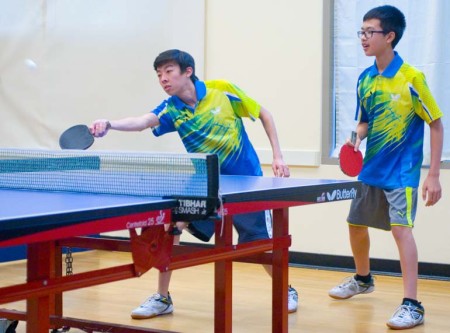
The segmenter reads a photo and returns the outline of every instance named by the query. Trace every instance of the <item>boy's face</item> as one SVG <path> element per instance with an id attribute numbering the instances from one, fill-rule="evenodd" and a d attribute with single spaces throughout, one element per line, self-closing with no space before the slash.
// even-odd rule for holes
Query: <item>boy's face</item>
<path id="1" fill-rule="evenodd" d="M 188 67 L 184 73 L 181 73 L 180 67 L 177 63 L 173 62 L 168 62 L 157 68 L 156 72 L 161 86 L 166 93 L 171 96 L 178 95 L 188 86 L 191 81 L 190 76 L 192 73 L 191 67 Z"/>
<path id="2" fill-rule="evenodd" d="M 392 50 L 392 45 L 391 43 L 393 39 L 392 37 L 393 33 L 392 32 L 387 34 L 382 33 L 382 29 L 380 25 L 380 21 L 377 19 L 369 19 L 371 20 L 364 21 L 360 31 L 368 32 L 361 37 L 361 43 L 364 53 L 368 56 L 377 56 L 382 54 L 388 50 Z M 374 32 L 371 36 L 370 32 Z"/>

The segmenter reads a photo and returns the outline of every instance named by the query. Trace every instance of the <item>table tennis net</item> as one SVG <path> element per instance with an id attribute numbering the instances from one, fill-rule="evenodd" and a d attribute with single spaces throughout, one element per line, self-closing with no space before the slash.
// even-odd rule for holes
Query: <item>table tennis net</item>
<path id="1" fill-rule="evenodd" d="M 91 151 L 80 151 L 68 150 L 62 151 L 18 149 L 0 149 L 0 188 L 32 190 L 78 192 L 91 193 L 161 197 L 218 197 L 219 170 L 217 156 L 206 154 L 177 154 L 155 153 Z"/>

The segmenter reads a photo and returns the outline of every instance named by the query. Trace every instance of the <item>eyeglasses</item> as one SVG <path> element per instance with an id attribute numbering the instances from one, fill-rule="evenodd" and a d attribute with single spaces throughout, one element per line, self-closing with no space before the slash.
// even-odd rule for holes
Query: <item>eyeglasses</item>
<path id="1" fill-rule="evenodd" d="M 366 39 L 368 39 L 372 38 L 374 33 L 381 33 L 385 34 L 385 31 L 379 30 L 381 31 L 371 30 L 368 30 L 364 31 L 357 31 L 357 34 L 358 38 L 362 38 L 363 35 Z"/>

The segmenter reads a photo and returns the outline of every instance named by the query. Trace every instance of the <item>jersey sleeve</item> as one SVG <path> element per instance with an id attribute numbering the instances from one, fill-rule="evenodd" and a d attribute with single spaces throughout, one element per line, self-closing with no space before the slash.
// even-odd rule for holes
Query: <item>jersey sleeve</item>
<path id="1" fill-rule="evenodd" d="M 430 90 L 426 81 L 425 76 L 422 72 L 417 72 L 412 81 L 410 85 L 410 90 L 414 106 L 415 112 L 428 124 L 442 117 L 443 114 L 433 96 Z"/>
<path id="2" fill-rule="evenodd" d="M 260 104 L 250 97 L 242 90 L 238 87 L 232 83 L 224 80 L 215 80 L 213 81 L 207 81 L 206 84 L 208 88 L 218 89 L 222 91 L 228 98 L 232 106 L 235 113 L 238 117 L 247 117 L 253 120 L 258 119 L 259 117 L 261 106 Z"/>
<path id="3" fill-rule="evenodd" d="M 167 107 L 169 100 L 165 100 L 158 106 L 153 110 L 150 112 L 155 114 L 158 118 L 160 124 L 156 127 L 152 128 L 152 131 L 155 136 L 160 136 L 164 134 L 176 131 L 174 124 L 172 120 L 172 119 L 167 111 Z"/>

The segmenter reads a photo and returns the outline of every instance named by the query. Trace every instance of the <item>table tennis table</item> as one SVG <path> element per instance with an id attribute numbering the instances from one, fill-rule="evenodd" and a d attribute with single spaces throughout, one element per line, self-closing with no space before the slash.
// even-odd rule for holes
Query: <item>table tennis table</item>
<path id="1" fill-rule="evenodd" d="M 232 262 L 237 261 L 268 264 L 273 265 L 272 294 L 272 332 L 280 333 L 288 332 L 288 259 L 291 236 L 289 232 L 289 207 L 353 199 L 360 193 L 360 182 L 351 180 L 308 179 L 220 175 L 220 207 L 217 212 L 219 216 L 212 216 L 216 222 L 215 243 L 211 246 L 173 246 L 173 235 L 165 231 L 164 225 L 172 222 L 174 214 L 180 207 L 180 200 L 174 198 L 51 191 L 43 191 L 12 189 L 0 189 L 0 248 L 23 244 L 27 245 L 27 265 L 26 282 L 0 288 L 0 305 L 26 299 L 26 312 L 4 309 L 0 309 L 0 316 L 12 320 L 26 321 L 27 333 L 46 333 L 51 329 L 66 327 L 78 328 L 87 332 L 159 332 L 163 331 L 75 318 L 63 317 L 63 292 L 140 276 L 150 269 L 173 270 L 214 262 L 215 272 L 214 332 L 232 332 Z M 66 247 L 131 252 L 131 261 L 127 264 L 64 276 L 62 250 Z M 273 217 L 273 238 L 241 244 L 233 244 L 232 215 L 272 209 Z M 115 239 L 89 236 L 117 230 L 129 230 L 130 239 Z M 195 199 L 191 204 L 195 206 Z"/>

